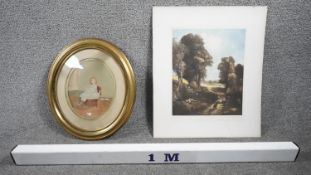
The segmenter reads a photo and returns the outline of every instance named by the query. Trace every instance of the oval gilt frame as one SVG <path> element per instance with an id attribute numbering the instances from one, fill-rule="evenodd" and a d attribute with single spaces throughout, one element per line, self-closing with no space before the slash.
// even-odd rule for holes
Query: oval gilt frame
<path id="1" fill-rule="evenodd" d="M 97 140 L 102 139 L 111 135 L 123 126 L 129 118 L 132 112 L 135 101 L 136 95 L 136 82 L 134 73 L 132 68 L 125 54 L 117 47 L 111 43 L 104 40 L 93 38 L 89 38 L 76 41 L 65 47 L 56 57 L 50 68 L 48 76 L 47 87 L 48 99 L 50 108 L 57 122 L 69 133 L 78 138 L 86 140 Z M 122 71 L 124 77 L 125 83 L 125 96 L 123 106 L 113 122 L 106 127 L 95 131 L 90 131 L 79 128 L 75 126 L 66 119 L 66 115 L 61 109 L 57 97 L 56 87 L 59 73 L 62 68 L 67 60 L 73 55 L 80 51 L 84 50 L 87 49 L 96 49 L 106 53 L 110 54 L 120 67 Z"/>

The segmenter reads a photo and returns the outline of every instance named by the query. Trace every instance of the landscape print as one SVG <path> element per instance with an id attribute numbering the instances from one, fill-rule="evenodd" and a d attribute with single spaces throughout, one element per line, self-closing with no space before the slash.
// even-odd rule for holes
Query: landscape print
<path id="1" fill-rule="evenodd" d="M 242 115 L 243 80 L 244 64 L 243 64 L 245 48 L 245 29 L 201 29 L 197 30 L 185 29 L 173 31 L 172 55 L 173 63 L 172 87 L 173 95 L 173 115 Z"/>

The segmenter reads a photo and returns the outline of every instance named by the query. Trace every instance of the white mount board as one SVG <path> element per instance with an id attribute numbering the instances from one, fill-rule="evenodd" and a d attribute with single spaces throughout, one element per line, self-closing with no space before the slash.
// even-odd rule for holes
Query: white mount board
<path id="1" fill-rule="evenodd" d="M 293 142 L 247 142 L 243 143 L 176 143 L 130 144 L 69 144 L 23 145 L 16 146 L 11 153 L 14 160 L 17 165 L 50 165 L 73 164 L 133 164 L 176 163 L 199 163 L 222 162 L 262 162 L 285 161 L 295 161 L 299 149 Z"/>
<path id="2" fill-rule="evenodd" d="M 207 6 L 197 7 L 153 7 L 153 112 L 153 136 L 156 138 L 208 138 L 261 137 L 261 105 L 262 69 L 267 8 L 263 6 Z M 173 65 L 172 45 L 175 31 L 181 29 L 190 31 L 189 33 L 201 35 L 202 30 L 217 30 L 240 29 L 245 30 L 245 47 L 243 59 L 243 86 L 242 115 L 225 115 L 199 114 L 191 110 L 183 114 L 174 114 L 173 85 L 172 77 L 174 72 Z M 188 100 L 181 98 L 181 103 L 187 104 L 196 99 L 184 94 Z M 214 54 L 210 52 L 214 62 L 212 67 L 217 67 L 218 62 Z M 215 35 L 209 35 L 217 41 L 222 41 L 225 43 L 222 38 Z M 209 77 L 209 72 L 211 67 L 208 67 L 206 76 Z M 234 54 L 230 53 L 225 53 L 221 57 Z M 211 51 L 207 45 L 206 50 Z M 185 105 L 181 105 L 183 109 L 185 109 Z M 182 32 L 184 36 L 187 33 Z M 193 31 L 200 31 L 196 33 Z"/>

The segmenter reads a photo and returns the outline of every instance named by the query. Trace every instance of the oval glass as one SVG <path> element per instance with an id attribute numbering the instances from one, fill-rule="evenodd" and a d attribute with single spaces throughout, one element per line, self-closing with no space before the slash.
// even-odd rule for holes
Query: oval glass
<path id="1" fill-rule="evenodd" d="M 50 107 L 57 121 L 71 134 L 82 139 L 92 140 L 104 138 L 112 134 L 120 128 L 128 119 L 131 113 L 134 104 L 136 91 L 134 73 L 124 53 L 115 46 L 106 41 L 98 39 L 85 39 L 77 41 L 62 50 L 53 63 L 50 69 L 48 80 L 48 94 Z"/>

